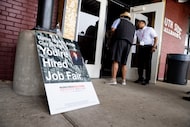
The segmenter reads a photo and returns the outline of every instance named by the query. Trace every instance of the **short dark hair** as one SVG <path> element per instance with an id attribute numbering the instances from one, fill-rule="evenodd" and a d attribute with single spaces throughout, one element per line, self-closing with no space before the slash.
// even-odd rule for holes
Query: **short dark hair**
<path id="1" fill-rule="evenodd" d="M 140 20 L 137 22 L 143 22 L 146 26 L 146 21 L 144 20 Z"/>

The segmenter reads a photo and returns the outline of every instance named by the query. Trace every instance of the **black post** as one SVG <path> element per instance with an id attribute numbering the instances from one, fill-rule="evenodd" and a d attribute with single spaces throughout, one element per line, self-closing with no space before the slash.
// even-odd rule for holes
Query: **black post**
<path id="1" fill-rule="evenodd" d="M 54 0 L 38 0 L 38 8 L 37 21 L 36 25 L 37 29 L 39 29 L 50 30 L 51 26 L 52 17 L 53 13 L 53 8 Z"/>

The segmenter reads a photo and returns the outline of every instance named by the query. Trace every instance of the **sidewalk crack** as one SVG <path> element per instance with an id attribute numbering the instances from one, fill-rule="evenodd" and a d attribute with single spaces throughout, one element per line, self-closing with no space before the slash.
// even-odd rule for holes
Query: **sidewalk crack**
<path id="1" fill-rule="evenodd" d="M 65 114 L 62 114 L 67 121 L 69 121 L 70 124 L 74 127 L 79 127 L 76 122 L 73 121 L 72 118 Z"/>

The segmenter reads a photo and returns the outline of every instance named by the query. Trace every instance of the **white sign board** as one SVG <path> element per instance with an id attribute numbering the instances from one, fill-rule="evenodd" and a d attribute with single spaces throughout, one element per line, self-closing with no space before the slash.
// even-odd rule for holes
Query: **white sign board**
<path id="1" fill-rule="evenodd" d="M 56 114 L 73 110 L 99 104 L 99 100 L 98 99 L 92 83 L 90 79 L 82 57 L 77 43 L 67 39 L 65 39 L 55 34 L 46 33 L 40 32 L 36 32 L 36 42 L 41 70 L 45 87 L 47 97 L 50 111 L 50 114 Z"/>

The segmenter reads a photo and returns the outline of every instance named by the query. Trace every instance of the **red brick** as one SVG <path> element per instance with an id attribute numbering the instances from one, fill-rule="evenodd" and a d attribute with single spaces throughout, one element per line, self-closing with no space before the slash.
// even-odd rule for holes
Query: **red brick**
<path id="1" fill-rule="evenodd" d="M 2 79 L 2 77 L 5 81 L 5 71 L 7 71 L 3 68 L 4 64 L 0 65 L 3 67 L 1 68 L 0 69 L 0 79 Z"/>
<path id="2" fill-rule="evenodd" d="M 14 35 L 6 35 L 5 37 L 9 39 L 18 39 L 18 36 Z"/>
<path id="3" fill-rule="evenodd" d="M 7 17 L 7 20 L 10 21 L 14 22 L 21 23 L 21 19 L 11 18 L 13 17 Z"/>
<path id="4" fill-rule="evenodd" d="M 0 10 L 5 10 L 5 6 L 0 5 Z"/>
<path id="5" fill-rule="evenodd" d="M 6 8 L 6 11 L 18 14 L 21 14 L 21 11 L 20 10 L 16 10 L 11 8 Z"/>
<path id="6" fill-rule="evenodd" d="M 13 46 L 5 45 L 7 46 L 2 46 L 0 47 L 11 48 L 12 50 L 12 52 L 15 47 L 15 43 Z M 12 44 L 14 43 L 9 43 Z"/>
<path id="7" fill-rule="evenodd" d="M 22 20 L 22 24 L 31 25 L 35 24 L 35 22 L 30 21 Z"/>
<path id="8" fill-rule="evenodd" d="M 21 12 L 21 15 L 30 17 L 34 18 L 35 14 L 31 14 L 27 12 Z"/>
<path id="9" fill-rule="evenodd" d="M 9 34 L 13 34 L 13 32 L 9 30 L 1 29 L 0 32 L 2 33 Z"/>
<path id="10" fill-rule="evenodd" d="M 5 33 L 2 33 L 0 30 L 0 37 L 4 37 L 5 35 Z"/>
<path id="11" fill-rule="evenodd" d="M 19 33 L 20 32 L 13 32 L 13 35 L 17 35 L 18 37 Z"/>
<path id="12" fill-rule="evenodd" d="M 27 30 L 28 26 L 24 24 L 15 23 L 14 26 L 18 27 L 19 28 L 26 28 Z"/>
<path id="13" fill-rule="evenodd" d="M 13 44 L 16 44 L 18 41 L 18 39 L 14 39 L 16 40 L 13 40 Z M 9 44 L 8 43 L 8 45 L 9 45 Z"/>
<path id="14" fill-rule="evenodd" d="M 0 44 L 1 46 L 5 46 L 5 48 L 8 44 L 9 43 L 1 42 L 1 39 L 0 41 L 1 43 Z"/>
<path id="15" fill-rule="evenodd" d="M 36 11 L 36 7 L 34 6 L 32 6 L 28 4 L 23 4 L 22 6 L 28 9 L 29 10 L 31 10 Z"/>
<path id="16" fill-rule="evenodd" d="M 23 19 L 23 20 L 35 22 L 37 20 L 35 18 L 27 17 L 25 16 Z"/>
<path id="17" fill-rule="evenodd" d="M 7 31 L 8 30 L 15 31 L 20 31 L 20 28 L 10 26 L 6 26 Z"/>
<path id="18" fill-rule="evenodd" d="M 7 43 L 6 45 L 7 47 L 8 43 L 10 43 L 14 41 L 7 38 L 1 38 L 1 41 L 0 42 L 3 43 Z"/>
<path id="19" fill-rule="evenodd" d="M 5 74 L 3 73 L 4 72 L 0 73 L 0 79 L 3 80 L 8 80 Z"/>
<path id="20" fill-rule="evenodd" d="M 2 64 L 5 63 L 3 64 L 7 63 L 5 64 L 10 65 L 10 61 L 11 63 L 10 58 L 6 57 L 9 55 L 5 54 L 7 55 L 1 56 L 0 60 L 1 62 L 0 63 Z M 8 66 L 4 66 L 3 69 L 8 69 Z M 7 53 L 6 51 L 5 53 Z"/>
<path id="21" fill-rule="evenodd" d="M 1 41 L 0 41 L 2 44 L 5 43 L 12 43 L 14 41 L 11 39 L 5 38 L 1 38 Z M 7 44 L 6 45 L 7 47 Z"/>
<path id="22" fill-rule="evenodd" d="M 6 56 L 6 52 L 0 52 L 0 58 L 2 56 Z M 0 62 L 1 62 L 1 61 L 0 60 Z"/>
<path id="23" fill-rule="evenodd" d="M 0 24 L 3 24 L 12 26 L 13 24 L 13 22 L 2 20 L 0 20 Z"/>
<path id="24" fill-rule="evenodd" d="M 1 63 L 0 67 L 1 65 L 1 70 L 6 70 L 6 74 L 7 73 L 9 69 L 9 72 L 11 67 L 10 64 L 11 61 L 4 59 L 2 61 L 1 59 Z M 5 57 L 9 57 L 7 56 L 2 56 Z M 4 71 L 4 73 L 5 73 L 5 72 Z"/>
<path id="25" fill-rule="evenodd" d="M 12 5 L 12 4 L 6 2 L 2 2 L 1 0 L 0 5 L 7 7 L 10 7 L 11 9 Z"/>
<path id="26" fill-rule="evenodd" d="M 6 11 L 2 11 L 1 14 L 7 16 L 9 13 Z"/>
<path id="27" fill-rule="evenodd" d="M 6 16 L 1 15 L 0 18 L 0 19 L 5 20 L 6 20 Z"/>
<path id="28" fill-rule="evenodd" d="M 35 25 L 31 25 L 27 28 L 32 29 L 36 26 Z"/>
<path id="29" fill-rule="evenodd" d="M 38 7 L 38 2 L 37 1 L 35 2 L 31 1 L 27 4 L 29 4 L 29 6 Z"/>
<path id="30" fill-rule="evenodd" d="M 12 4 L 15 5 L 22 6 L 22 3 L 11 0 L 7 0 L 7 2 Z"/>
<path id="31" fill-rule="evenodd" d="M 12 47 L 17 47 L 16 46 L 16 43 L 8 43 L 8 46 Z M 16 49 L 16 48 L 14 50 L 15 53 Z"/>
<path id="32" fill-rule="evenodd" d="M 22 19 L 23 17 L 23 16 L 18 14 L 17 13 L 16 18 Z"/>
<path id="33" fill-rule="evenodd" d="M 24 11 L 26 11 L 26 8 L 20 6 L 14 5 L 13 4 L 13 8 L 17 10 Z"/>
<path id="34" fill-rule="evenodd" d="M 14 13 L 9 13 L 9 16 L 12 17 L 16 17 L 16 14 Z"/>
<path id="35" fill-rule="evenodd" d="M 1 52 L 8 52 L 12 51 L 11 48 L 7 47 L 1 47 Z"/>
<path id="36" fill-rule="evenodd" d="M 0 29 L 5 29 L 5 25 L 1 24 L 0 25 Z"/>
<path id="37" fill-rule="evenodd" d="M 28 1 L 26 0 L 14 0 L 21 3 L 28 3 Z"/>
<path id="38" fill-rule="evenodd" d="M 36 16 L 37 12 L 38 11 L 29 10 L 28 8 L 27 12 L 30 14 L 35 14 Z"/>

